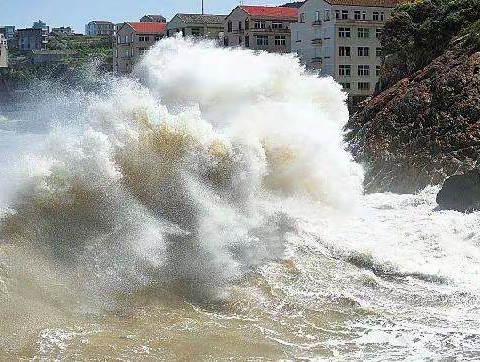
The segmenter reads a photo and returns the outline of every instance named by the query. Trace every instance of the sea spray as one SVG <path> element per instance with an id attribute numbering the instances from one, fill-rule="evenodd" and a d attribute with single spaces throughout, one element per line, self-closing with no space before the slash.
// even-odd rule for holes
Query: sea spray
<path id="1" fill-rule="evenodd" d="M 343 149 L 341 129 L 348 116 L 339 84 L 304 71 L 294 56 L 257 53 L 246 50 L 217 48 L 213 43 L 168 38 L 153 47 L 129 78 L 94 74 L 94 91 L 69 90 L 43 98 L 36 93 L 35 117 L 25 116 L 0 133 L 1 244 L 0 252 L 0 359 L 154 359 L 158 360 L 289 359 L 370 360 L 389 359 L 477 359 L 480 352 L 478 276 L 480 272 L 478 213 L 434 212 L 436 189 L 427 189 L 416 195 L 361 195 L 362 172 Z"/>
<path id="2" fill-rule="evenodd" d="M 348 117 L 343 94 L 333 79 L 308 74 L 293 55 L 278 56 L 260 52 L 219 48 L 212 43 L 170 38 L 160 42 L 148 53 L 135 70 L 132 78 L 104 78 L 108 95 L 90 94 L 80 96 L 86 102 L 74 122 L 56 123 L 46 137 L 45 146 L 34 154 L 27 154 L 16 171 L 23 174 L 22 182 L 16 185 L 1 224 L 1 237 L 4 243 L 23 243 L 41 251 L 75 275 L 80 275 L 88 295 L 104 296 L 120 292 L 132 292 L 138 288 L 167 288 L 197 300 L 222 298 L 228 295 L 229 286 L 264 261 L 284 259 L 283 246 L 286 235 L 294 230 L 294 222 L 277 207 L 266 202 L 271 198 L 299 197 L 314 200 L 321 206 L 342 209 L 349 209 L 361 194 L 362 172 L 343 148 L 341 130 Z"/>

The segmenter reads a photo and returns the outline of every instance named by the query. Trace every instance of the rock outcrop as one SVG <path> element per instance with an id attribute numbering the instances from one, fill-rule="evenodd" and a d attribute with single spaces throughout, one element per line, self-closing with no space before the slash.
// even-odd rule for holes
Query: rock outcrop
<path id="1" fill-rule="evenodd" d="M 382 35 L 382 44 L 389 54 L 385 59 L 381 72 L 381 80 L 373 97 L 362 104 L 358 112 L 349 119 L 346 138 L 357 161 L 366 165 L 366 192 L 392 192 L 407 193 L 414 192 L 428 185 L 440 184 L 449 176 L 472 169 L 480 155 L 480 19 L 480 1 L 455 1 L 458 6 L 456 14 L 447 6 L 440 10 L 429 1 L 417 3 L 406 10 L 400 7 Z M 436 28 L 424 30 L 433 23 Z M 435 43 L 439 34 L 443 39 Z M 460 13 L 463 17 L 451 17 Z M 425 45 L 429 40 L 433 44 Z"/>
<path id="2" fill-rule="evenodd" d="M 462 212 L 469 212 L 480 209 L 480 171 L 476 168 L 462 175 L 455 175 L 447 178 L 442 188 L 438 194 L 436 200 L 440 208 L 443 209 L 456 210 Z"/>

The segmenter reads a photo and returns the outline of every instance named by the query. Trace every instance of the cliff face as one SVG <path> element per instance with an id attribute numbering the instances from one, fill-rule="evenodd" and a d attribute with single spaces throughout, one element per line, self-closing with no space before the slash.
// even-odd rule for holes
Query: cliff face
<path id="1" fill-rule="evenodd" d="M 401 7 L 386 26 L 381 41 L 387 56 L 381 70 L 379 86 L 373 98 L 363 104 L 359 111 L 352 116 L 347 126 L 347 140 L 357 161 L 362 162 L 366 169 L 366 192 L 413 192 L 430 184 L 440 184 L 447 176 L 473 168 L 480 154 L 480 0 L 460 1 L 425 1 Z"/>

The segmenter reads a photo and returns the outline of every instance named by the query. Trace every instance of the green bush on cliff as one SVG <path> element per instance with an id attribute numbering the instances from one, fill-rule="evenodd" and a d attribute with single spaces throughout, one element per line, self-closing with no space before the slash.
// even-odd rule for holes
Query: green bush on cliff
<path id="1" fill-rule="evenodd" d="M 396 54 L 404 62 L 407 73 L 411 73 L 422 68 L 428 64 L 436 57 L 440 55 L 447 49 L 453 37 L 470 34 L 473 42 L 477 35 L 472 35 L 473 31 L 480 28 L 478 24 L 480 17 L 480 0 L 424 0 L 404 4 L 397 7 L 394 12 L 392 17 L 387 23 L 382 33 L 381 40 L 385 55 Z"/>

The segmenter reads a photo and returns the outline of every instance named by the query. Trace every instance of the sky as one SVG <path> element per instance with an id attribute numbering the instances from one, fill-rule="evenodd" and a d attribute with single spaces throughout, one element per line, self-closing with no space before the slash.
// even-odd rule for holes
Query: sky
<path id="1" fill-rule="evenodd" d="M 117 23 L 128 21 L 138 21 L 144 14 L 161 14 L 169 20 L 177 13 L 201 13 L 201 0 L 96 0 L 0 0 L 0 25 L 13 25 L 19 28 L 31 27 L 34 21 L 42 20 L 52 27 L 67 26 L 72 26 L 76 33 L 84 33 L 84 25 L 92 20 L 107 20 Z M 216 14 L 228 14 L 235 6 L 239 5 L 240 0 L 204 0 L 205 13 Z M 291 0 L 243 0 L 243 5 L 280 5 Z"/>

